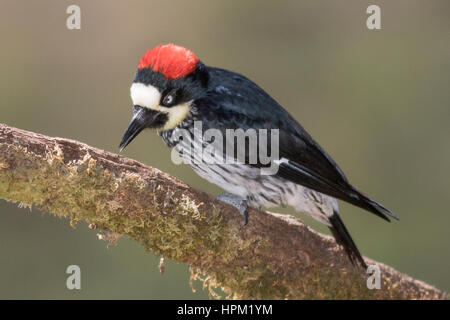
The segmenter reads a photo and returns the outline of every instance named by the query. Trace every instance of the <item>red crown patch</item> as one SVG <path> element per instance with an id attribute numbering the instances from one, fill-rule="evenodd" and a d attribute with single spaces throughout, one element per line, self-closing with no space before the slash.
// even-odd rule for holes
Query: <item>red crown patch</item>
<path id="1" fill-rule="evenodd" d="M 151 67 L 153 71 L 162 73 L 168 80 L 180 78 L 190 73 L 195 70 L 198 60 L 198 59 L 193 52 L 183 47 L 172 44 L 167 44 L 165 45 L 160 45 L 150 50 L 146 51 L 145 55 L 141 57 L 138 65 L 138 69 L 142 69 Z"/>

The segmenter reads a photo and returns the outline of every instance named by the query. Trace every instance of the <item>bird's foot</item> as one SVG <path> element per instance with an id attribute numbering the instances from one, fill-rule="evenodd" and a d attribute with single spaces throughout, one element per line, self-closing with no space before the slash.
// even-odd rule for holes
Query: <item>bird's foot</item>
<path id="1" fill-rule="evenodd" d="M 240 213 L 242 215 L 245 217 L 245 222 L 244 226 L 248 224 L 248 219 L 249 217 L 248 210 L 247 210 L 249 206 L 247 200 L 243 199 L 240 197 L 231 193 L 223 193 L 217 196 L 216 195 L 216 199 L 231 205 L 235 207 Z"/>

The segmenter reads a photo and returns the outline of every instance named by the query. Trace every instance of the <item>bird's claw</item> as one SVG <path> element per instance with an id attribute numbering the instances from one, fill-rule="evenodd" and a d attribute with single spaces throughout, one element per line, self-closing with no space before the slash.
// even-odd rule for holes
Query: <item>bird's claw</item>
<path id="1" fill-rule="evenodd" d="M 217 196 L 216 195 L 216 199 L 231 205 L 238 209 L 239 213 L 244 216 L 245 220 L 244 226 L 248 224 L 249 217 L 248 208 L 249 206 L 247 200 L 240 198 L 240 197 L 230 193 L 223 193 Z"/>

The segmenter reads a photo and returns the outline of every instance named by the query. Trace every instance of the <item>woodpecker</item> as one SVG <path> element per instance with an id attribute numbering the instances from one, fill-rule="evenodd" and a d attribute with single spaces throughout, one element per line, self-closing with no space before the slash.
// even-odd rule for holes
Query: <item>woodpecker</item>
<path id="1" fill-rule="evenodd" d="M 278 169 L 272 174 L 263 174 L 261 170 L 269 165 L 258 160 L 254 162 L 189 161 L 188 163 L 197 174 L 227 191 L 216 198 L 222 201 L 234 205 L 248 222 L 247 206 L 262 207 L 291 206 L 297 211 L 307 214 L 329 227 L 338 244 L 342 246 L 353 264 L 368 269 L 363 258 L 339 215 L 337 198 L 366 210 L 388 221 L 390 217 L 398 219 L 393 212 L 352 186 L 338 165 L 289 113 L 255 83 L 240 74 L 203 64 L 191 50 L 172 44 L 165 44 L 146 51 L 139 61 L 138 69 L 130 89 L 133 106 L 133 116 L 119 146 L 121 151 L 144 129 L 155 129 L 168 147 L 175 148 L 182 158 L 192 158 L 191 145 L 196 143 L 195 123 L 200 122 L 204 130 L 213 129 L 225 135 L 228 129 L 254 130 L 260 139 L 261 130 L 277 130 L 279 139 L 276 145 L 279 157 L 275 162 Z M 213 144 L 212 138 L 198 142 L 213 149 L 213 155 L 225 153 L 223 146 L 230 142 Z M 249 139 L 245 139 L 244 159 L 248 160 L 251 154 L 247 149 L 258 150 Z M 275 144 L 268 143 L 268 149 L 275 150 Z M 189 133 L 180 136 L 180 131 Z M 237 157 L 238 151 L 231 156 Z"/>

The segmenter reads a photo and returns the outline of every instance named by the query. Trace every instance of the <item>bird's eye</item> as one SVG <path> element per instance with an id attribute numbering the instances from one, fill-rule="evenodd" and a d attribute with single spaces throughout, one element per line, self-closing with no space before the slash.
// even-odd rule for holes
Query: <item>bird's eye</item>
<path id="1" fill-rule="evenodd" d="M 164 98 L 162 102 L 163 105 L 168 107 L 169 106 L 173 105 L 175 101 L 175 93 L 173 92 L 169 92 Z"/>

